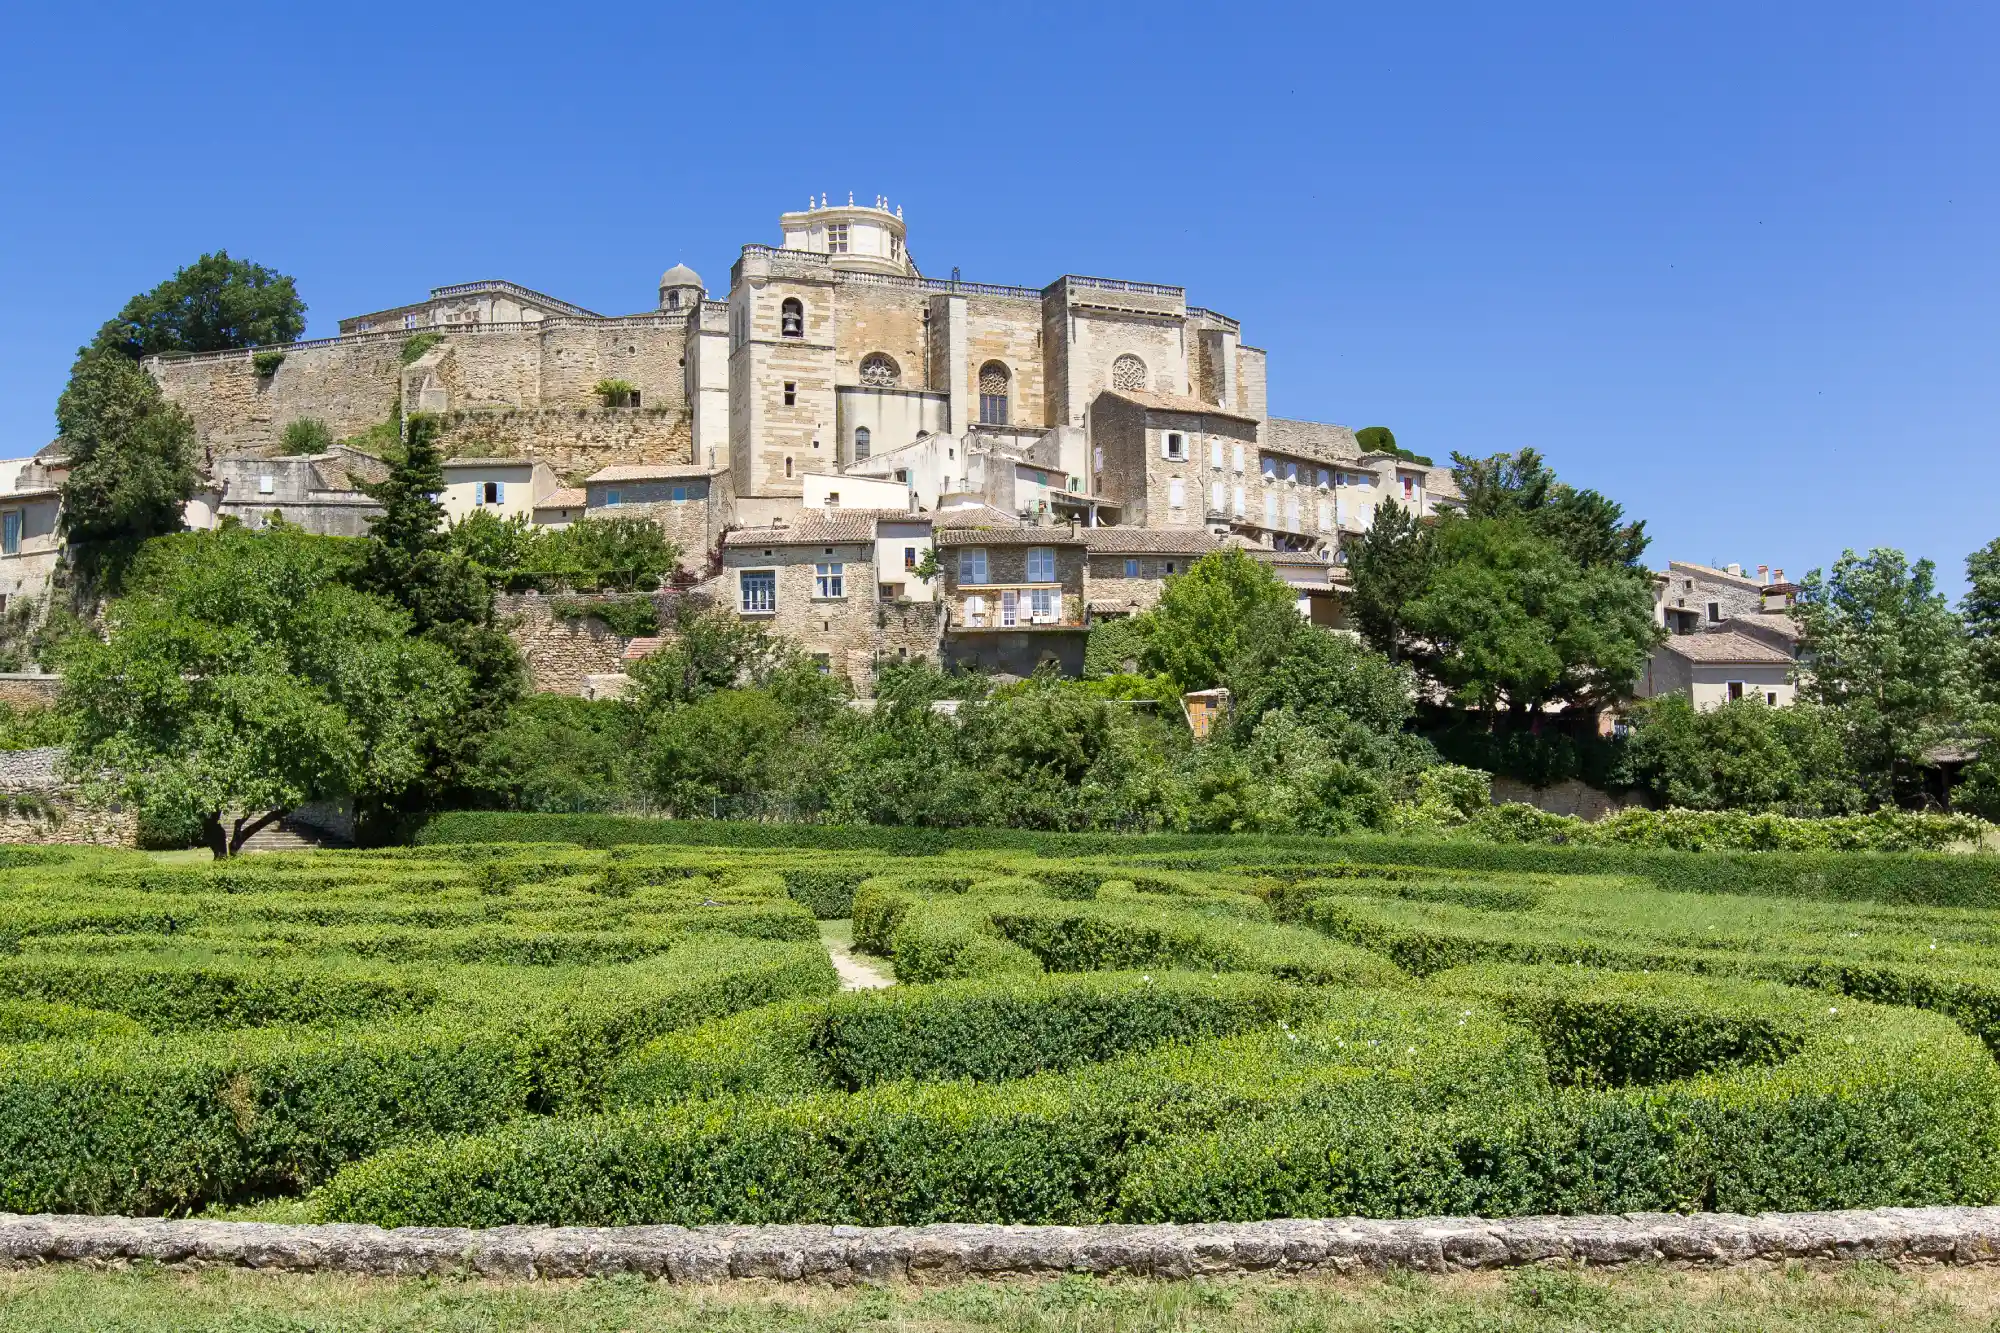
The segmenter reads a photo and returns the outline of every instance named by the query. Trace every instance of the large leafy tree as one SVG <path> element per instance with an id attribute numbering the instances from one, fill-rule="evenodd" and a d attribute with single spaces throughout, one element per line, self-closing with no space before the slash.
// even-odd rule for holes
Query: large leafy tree
<path id="1" fill-rule="evenodd" d="M 1295 616 L 1296 593 L 1264 566 L 1238 548 L 1226 548 L 1200 558 L 1184 573 L 1167 580 L 1159 603 L 1148 613 L 1144 657 L 1147 668 L 1167 674 L 1183 692 L 1221 686 L 1225 669 L 1241 647 L 1243 631 L 1259 607 L 1279 608 Z"/>
<path id="2" fill-rule="evenodd" d="M 1463 499 L 1462 507 L 1421 523 L 1391 503 L 1378 508 L 1373 529 L 1353 545 L 1350 556 L 1356 625 L 1376 649 L 1413 664 L 1422 675 L 1460 706 L 1523 716 L 1553 707 L 1594 709 L 1626 697 L 1660 634 L 1652 619 L 1652 595 L 1642 558 L 1647 543 L 1642 522 L 1628 521 L 1615 501 L 1560 482 L 1535 450 L 1476 459 L 1454 454 L 1454 471 Z"/>
<path id="3" fill-rule="evenodd" d="M 408 616 L 392 604 L 348 586 L 353 546 L 280 524 L 262 533 L 238 528 L 173 536 L 149 543 L 131 568 L 126 593 L 107 608 L 107 637 L 79 636 L 64 646 L 61 708 L 71 734 L 71 763 L 89 786 L 137 803 L 150 818 L 171 826 L 197 825 L 217 858 L 234 855 L 255 832 L 304 802 L 346 797 L 365 803 L 393 798 L 421 782 L 428 752 L 450 731 L 466 697 L 467 675 L 441 646 L 410 636 Z"/>
<path id="4" fill-rule="evenodd" d="M 1847 753 L 1872 804 L 1919 799 L 1926 754 L 1941 744 L 1962 738 L 1972 702 L 1968 686 L 1968 649 L 1963 624 L 1935 587 L 1934 567 L 1928 559 L 1910 563 L 1901 551 L 1880 547 L 1863 556 L 1845 551 L 1828 575 L 1816 569 L 1806 577 L 1793 612 L 1802 630 L 1800 697 L 1835 711 Z"/>
<path id="5" fill-rule="evenodd" d="M 202 352 L 285 344 L 296 341 L 304 331 L 306 306 L 297 293 L 294 279 L 256 263 L 232 258 L 225 250 L 206 254 L 151 290 L 133 297 L 98 333 L 92 346 L 133 359 L 167 352 Z"/>
<path id="6" fill-rule="evenodd" d="M 156 383 L 138 365 L 115 353 L 86 348 L 79 356 L 57 406 L 58 428 L 71 467 L 62 487 L 61 524 L 76 560 L 88 573 L 107 564 L 116 569 L 148 538 L 182 530 L 184 506 L 197 486 L 195 430 L 186 413 L 163 397 Z"/>
<path id="7" fill-rule="evenodd" d="M 1807 817 L 1851 813 L 1861 805 L 1862 790 L 1848 766 L 1837 718 L 1831 711 L 1809 702 L 1776 709 L 1755 698 L 1732 701 L 1710 710 L 1696 710 L 1685 696 L 1668 696 L 1645 702 L 1633 711 L 1635 726 L 1626 756 L 1632 776 L 1673 808 L 1768 811 Z"/>

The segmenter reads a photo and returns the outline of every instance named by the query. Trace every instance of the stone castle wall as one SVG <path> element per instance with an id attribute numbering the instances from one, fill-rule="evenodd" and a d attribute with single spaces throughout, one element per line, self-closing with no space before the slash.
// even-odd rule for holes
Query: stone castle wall
<path id="1" fill-rule="evenodd" d="M 590 407 L 453 411 L 442 414 L 441 448 L 447 457 L 530 457 L 547 463 L 567 484 L 575 485 L 595 470 L 615 464 L 692 462 L 691 418 L 684 407 L 594 408 Z"/>
<path id="2" fill-rule="evenodd" d="M 390 418 L 400 393 L 401 338 L 365 338 L 288 350 L 274 376 L 258 376 L 250 351 L 172 359 L 150 358 L 146 364 L 167 398 L 183 407 L 193 419 L 199 441 L 211 454 L 266 453 L 275 449 L 287 423 L 309 416 L 324 421 L 336 438 L 351 436 Z"/>

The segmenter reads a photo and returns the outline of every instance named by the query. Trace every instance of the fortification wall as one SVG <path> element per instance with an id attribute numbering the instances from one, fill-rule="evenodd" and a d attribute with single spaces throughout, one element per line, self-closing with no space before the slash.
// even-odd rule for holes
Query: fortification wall
<path id="1" fill-rule="evenodd" d="M 572 484 L 602 467 L 618 464 L 692 462 L 690 413 L 681 407 L 605 409 L 593 407 L 454 411 L 443 414 L 440 446 L 447 457 L 528 457 L 547 462 L 553 471 Z"/>
<path id="2" fill-rule="evenodd" d="M 404 392 L 403 348 L 412 335 L 401 333 L 357 336 L 291 347 L 273 376 L 258 376 L 251 351 L 180 358 L 153 358 L 146 363 L 167 397 L 189 411 L 203 445 L 213 454 L 270 452 L 289 422 L 309 416 L 324 421 L 337 439 L 353 435 L 387 420 Z M 641 411 L 665 412 L 667 421 L 688 414 L 684 364 L 687 330 L 684 322 L 551 322 L 443 332 L 434 374 L 446 391 L 448 410 L 601 408 L 593 387 L 603 379 L 625 379 L 641 391 Z M 588 455 L 621 462 L 685 460 L 686 454 L 640 452 L 610 457 L 619 446 L 608 440 L 584 445 Z M 671 432 L 687 433 L 685 422 L 675 427 L 657 426 L 641 449 L 672 449 Z"/>
<path id="3" fill-rule="evenodd" d="M 568 619 L 555 615 L 556 601 L 594 603 L 621 599 L 608 595 L 555 596 L 532 593 L 500 595 L 495 607 L 511 638 L 520 649 L 527 665 L 530 690 L 582 697 L 586 692 L 586 677 L 623 673 L 627 666 L 623 654 L 632 639 L 615 633 L 592 618 Z M 663 591 L 652 595 L 662 624 L 671 623 L 675 603 L 683 594 Z"/>
<path id="4" fill-rule="evenodd" d="M 287 423 L 310 416 L 326 422 L 336 438 L 353 435 L 389 418 L 400 394 L 401 338 L 368 338 L 290 349 L 273 376 L 258 376 L 250 351 L 179 359 L 149 359 L 146 364 L 167 398 L 190 413 L 200 442 L 211 454 L 268 452 L 275 447 Z"/>

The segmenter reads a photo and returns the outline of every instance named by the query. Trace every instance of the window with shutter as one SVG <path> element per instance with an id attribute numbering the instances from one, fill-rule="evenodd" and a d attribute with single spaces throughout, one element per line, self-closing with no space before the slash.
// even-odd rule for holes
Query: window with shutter
<path id="1" fill-rule="evenodd" d="M 1178 478 L 1170 479 L 1169 488 L 1169 507 L 1174 508 L 1184 508 L 1185 504 L 1184 482 Z"/>
<path id="2" fill-rule="evenodd" d="M 1026 575 L 1029 582 L 1054 582 L 1056 578 L 1054 549 L 1050 547 L 1030 547 L 1027 554 Z"/>
<path id="3" fill-rule="evenodd" d="M 1244 445 L 1240 442 L 1233 444 L 1233 471 L 1242 472 L 1245 466 L 1245 454 Z"/>
<path id="4" fill-rule="evenodd" d="M 1223 443 L 1219 438 L 1210 438 L 1210 457 L 1211 467 L 1219 470 L 1224 466 Z"/>
<path id="5" fill-rule="evenodd" d="M 974 595 L 966 598 L 964 604 L 967 625 L 971 627 L 983 627 L 985 623 L 986 607 L 986 599 L 982 596 Z"/>
<path id="6" fill-rule="evenodd" d="M 1210 510 L 1216 513 L 1221 513 L 1225 505 L 1225 484 L 1219 480 L 1211 485 Z"/>
<path id="7" fill-rule="evenodd" d="M 1244 516 L 1246 511 L 1246 494 L 1244 486 L 1239 484 L 1234 487 L 1233 496 L 1233 512 L 1235 516 L 1240 517 Z"/>
<path id="8" fill-rule="evenodd" d="M 1017 590 L 1009 589 L 1002 592 L 1000 611 L 1000 626 L 1007 628 L 1016 627 L 1019 622 L 1019 594 Z"/>
<path id="9" fill-rule="evenodd" d="M 1264 507 L 1265 515 L 1265 527 L 1272 529 L 1277 528 L 1278 504 L 1277 496 L 1273 494 L 1266 494 Z"/>
<path id="10" fill-rule="evenodd" d="M 959 580 L 960 584 L 981 585 L 987 583 L 987 554 L 985 548 L 966 548 L 961 551 L 959 559 Z"/>

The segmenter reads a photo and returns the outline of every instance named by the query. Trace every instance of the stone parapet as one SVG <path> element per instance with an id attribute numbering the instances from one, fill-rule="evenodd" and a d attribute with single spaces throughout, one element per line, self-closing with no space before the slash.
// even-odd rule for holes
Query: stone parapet
<path id="1" fill-rule="evenodd" d="M 1167 1278 L 1244 1273 L 1450 1272 L 1571 1262 L 1601 1267 L 1640 1263 L 1710 1266 L 1814 1260 L 1980 1265 L 2000 1260 L 2000 1208 L 1941 1207 L 1743 1216 L 1727 1214 L 1295 1221 L 1062 1227 L 947 1224 L 902 1228 L 831 1226 L 383 1228 L 353 1224 L 305 1225 L 0 1213 L 0 1265 L 152 1263 L 348 1273 L 397 1277 L 466 1275 L 517 1279 L 636 1275 L 687 1283 L 753 1278 L 830 1283 L 1115 1273 Z"/>

